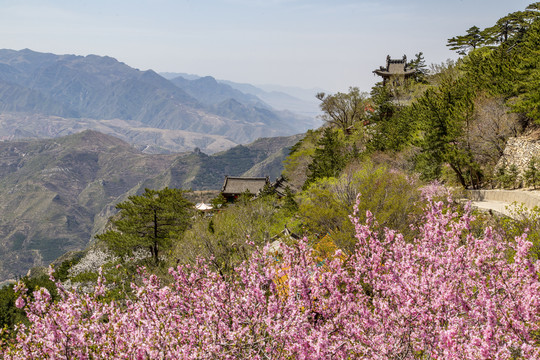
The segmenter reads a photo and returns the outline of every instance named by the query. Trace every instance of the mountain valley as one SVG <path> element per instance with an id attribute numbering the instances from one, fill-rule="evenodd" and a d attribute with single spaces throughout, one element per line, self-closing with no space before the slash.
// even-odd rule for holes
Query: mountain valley
<path id="1" fill-rule="evenodd" d="M 84 249 L 91 240 L 93 235 L 102 231 L 109 217 L 115 213 L 115 204 L 123 200 L 129 195 L 143 192 L 145 188 L 155 188 L 172 187 L 196 190 L 216 190 L 220 188 L 226 175 L 270 176 L 272 180 L 280 174 L 282 167 L 281 163 L 288 153 L 288 149 L 300 139 L 300 135 L 288 137 L 265 138 L 246 145 L 238 145 L 226 151 L 208 155 L 198 150 L 177 154 L 145 154 L 120 139 L 94 131 L 87 130 L 80 133 L 53 139 L 0 142 L 0 255 L 0 282 L 23 275 L 30 267 L 46 265 L 67 251 Z"/>

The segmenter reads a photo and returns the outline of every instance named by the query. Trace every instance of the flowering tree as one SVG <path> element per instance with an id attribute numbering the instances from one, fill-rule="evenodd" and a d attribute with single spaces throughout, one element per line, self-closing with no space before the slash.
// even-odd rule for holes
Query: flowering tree
<path id="1" fill-rule="evenodd" d="M 480 238 L 470 233 L 470 213 L 460 216 L 441 202 L 430 201 L 418 239 L 406 244 L 401 235 L 386 229 L 380 235 L 370 213 L 366 225 L 353 216 L 358 244 L 356 251 L 346 258 L 339 252 L 320 267 L 305 240 L 292 247 L 282 245 L 278 252 L 269 247 L 253 254 L 250 260 L 237 268 L 236 276 L 226 281 L 202 262 L 169 270 L 175 281 L 163 287 L 155 276 L 143 276 L 143 285 L 133 286 L 136 297 L 122 304 L 99 301 L 107 286 L 100 281 L 93 295 L 82 295 L 62 290 L 59 284 L 62 301 L 52 303 L 45 289 L 33 294 L 35 299 L 26 305 L 30 327 L 20 326 L 14 342 L 2 344 L 5 359 L 52 358 L 66 359 L 113 358 L 154 359 L 235 359 L 242 358 L 265 359 L 494 359 L 539 358 L 540 298 L 539 264 L 530 261 L 527 254 L 531 244 L 523 234 L 511 244 L 505 243 L 488 227 Z M 19 307 L 28 301 L 23 287 L 19 286 Z M 508 252 L 513 253 L 513 261 L 507 261 Z"/>

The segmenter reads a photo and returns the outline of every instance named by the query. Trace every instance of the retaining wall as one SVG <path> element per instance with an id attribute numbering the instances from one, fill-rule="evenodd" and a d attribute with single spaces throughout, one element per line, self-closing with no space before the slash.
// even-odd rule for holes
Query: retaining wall
<path id="1" fill-rule="evenodd" d="M 474 201 L 497 201 L 511 203 L 515 202 L 522 203 L 528 208 L 533 208 L 536 206 L 540 207 L 540 191 L 509 190 L 468 190 L 467 192 L 468 198 Z"/>

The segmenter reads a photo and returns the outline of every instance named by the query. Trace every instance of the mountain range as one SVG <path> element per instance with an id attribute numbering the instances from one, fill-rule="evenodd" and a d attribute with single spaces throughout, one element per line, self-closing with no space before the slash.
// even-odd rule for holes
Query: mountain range
<path id="1" fill-rule="evenodd" d="M 115 204 L 126 199 L 128 195 L 140 193 L 146 188 L 158 188 L 169 187 L 198 190 L 220 189 L 226 175 L 270 176 L 272 180 L 279 176 L 282 167 L 281 163 L 288 153 L 288 149 L 300 139 L 301 135 L 260 139 L 250 144 L 236 146 L 226 151 L 210 155 L 197 151 L 174 154 L 145 154 L 120 139 L 94 131 L 88 130 L 76 134 L 50 139 L 0 142 L 0 247 L 0 282 L 23 275 L 32 267 L 46 265 L 68 251 L 84 249 L 91 240 L 93 235 L 103 230 L 109 217 L 115 213 Z"/>
<path id="2" fill-rule="evenodd" d="M 93 55 L 83 56 L 41 53 L 26 49 L 20 51 L 3 49 L 0 53 L 0 139 L 48 138 L 71 134 L 88 128 L 116 136 L 132 144 L 147 153 L 162 153 L 187 151 L 197 148 L 206 153 L 212 153 L 224 150 L 238 144 L 251 142 L 260 137 L 281 136 L 303 133 L 310 128 L 317 127 L 319 122 L 312 116 L 297 115 L 290 111 L 276 109 L 251 93 L 246 93 L 211 77 L 188 79 L 178 76 L 169 80 L 151 70 L 140 71 L 110 57 Z"/>
<path id="3" fill-rule="evenodd" d="M 251 95 L 251 97 L 263 102 L 278 110 L 289 111 L 298 114 L 306 116 L 310 118 L 315 118 L 320 114 L 319 103 L 315 96 L 318 92 L 326 92 L 319 88 L 307 89 L 275 85 L 256 85 L 235 82 L 228 80 L 216 80 L 218 83 L 229 86 L 241 93 Z M 168 72 L 159 74 L 170 80 L 174 80 L 180 78 L 193 81 L 201 79 L 203 77 L 194 74 L 178 73 L 172 73 Z"/>

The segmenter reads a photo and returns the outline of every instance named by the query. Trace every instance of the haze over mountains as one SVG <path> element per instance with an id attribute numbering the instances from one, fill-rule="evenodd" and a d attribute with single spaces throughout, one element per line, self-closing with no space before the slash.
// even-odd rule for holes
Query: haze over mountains
<path id="1" fill-rule="evenodd" d="M 147 152 L 174 152 L 191 150 L 197 147 L 208 154 L 229 148 L 237 144 L 250 142 L 260 137 L 290 135 L 303 132 L 320 124 L 313 116 L 297 115 L 290 111 L 277 110 L 255 95 L 243 92 L 210 77 L 197 78 L 192 80 L 176 77 L 170 81 L 151 70 L 140 71 L 112 58 L 92 55 L 84 56 L 39 53 L 27 49 L 19 51 L 0 49 L 0 137 L 9 139 L 54 137 L 78 132 L 84 129 L 92 129 L 119 137 Z M 294 108 L 294 103 L 299 106 L 303 101 L 290 96 L 282 95 Z"/>
<path id="2" fill-rule="evenodd" d="M 242 93 L 252 95 L 251 98 L 255 97 L 258 102 L 262 101 L 267 104 L 278 110 L 288 110 L 298 114 L 314 118 L 320 113 L 319 102 L 314 95 L 324 90 L 319 88 L 311 89 L 306 89 L 275 85 L 259 85 L 255 86 L 251 84 L 239 83 L 227 80 L 216 80 L 218 83 L 226 85 L 241 92 Z M 195 81 L 203 78 L 197 75 L 182 73 L 168 73 L 161 73 L 159 74 L 176 83 L 178 78 Z"/>

